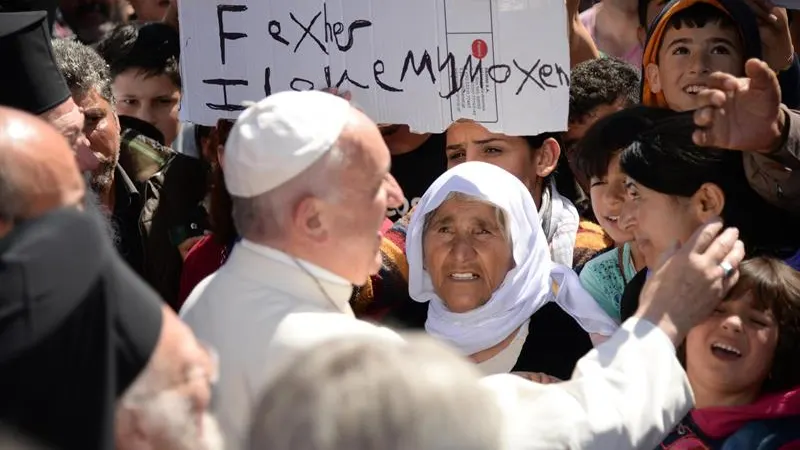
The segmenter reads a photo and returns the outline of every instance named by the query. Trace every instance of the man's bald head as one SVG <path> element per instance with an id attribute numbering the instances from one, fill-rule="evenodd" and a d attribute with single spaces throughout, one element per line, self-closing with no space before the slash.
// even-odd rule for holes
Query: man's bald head
<path id="1" fill-rule="evenodd" d="M 8 233 L 15 222 L 36 217 L 56 208 L 82 203 L 85 192 L 84 183 L 77 166 L 73 152 L 63 136 L 49 124 L 37 117 L 24 112 L 0 106 L 0 238 Z"/>

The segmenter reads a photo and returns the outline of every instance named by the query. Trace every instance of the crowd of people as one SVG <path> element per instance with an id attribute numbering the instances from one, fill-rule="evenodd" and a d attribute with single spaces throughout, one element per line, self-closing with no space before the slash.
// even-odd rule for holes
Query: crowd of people
<path id="1" fill-rule="evenodd" d="M 800 14 L 763 0 L 565 0 L 571 65 L 568 128 L 527 137 L 493 133 L 478 122 L 460 118 L 440 134 L 416 134 L 403 124 L 377 124 L 341 90 L 279 92 L 253 102 L 233 121 L 220 119 L 213 128 L 180 121 L 181 49 L 177 0 L 11 0 L 0 2 L 0 58 L 4 63 L 0 112 L 0 448 L 253 450 L 450 449 L 800 449 L 800 59 Z"/>

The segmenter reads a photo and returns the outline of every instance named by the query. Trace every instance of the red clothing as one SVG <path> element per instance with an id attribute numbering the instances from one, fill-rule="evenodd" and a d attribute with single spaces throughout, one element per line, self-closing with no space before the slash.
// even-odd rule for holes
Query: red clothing
<path id="1" fill-rule="evenodd" d="M 736 448 L 750 449 L 775 448 L 781 450 L 795 450 L 800 448 L 800 439 L 797 435 L 800 425 L 800 387 L 785 392 L 764 395 L 752 404 L 739 406 L 694 409 L 662 443 L 659 449 L 674 450 L 700 450 Z M 794 433 L 788 437 L 782 430 L 760 435 L 758 431 L 743 435 L 741 434 L 745 427 L 760 421 L 789 421 L 794 425 L 789 427 Z M 739 437 L 736 442 L 729 442 L 735 437 Z M 767 437 L 773 441 L 769 446 Z"/>
<path id="2" fill-rule="evenodd" d="M 220 268 L 227 256 L 227 250 L 225 246 L 221 245 L 214 239 L 214 234 L 205 237 L 196 243 L 189 252 L 184 262 L 180 281 L 180 285 L 177 308 L 179 309 L 188 297 L 193 289 L 205 278 Z"/>

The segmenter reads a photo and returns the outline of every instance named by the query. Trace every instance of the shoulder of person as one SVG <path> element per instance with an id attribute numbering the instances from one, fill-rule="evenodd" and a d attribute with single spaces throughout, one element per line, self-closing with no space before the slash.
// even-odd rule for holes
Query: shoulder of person
<path id="1" fill-rule="evenodd" d="M 375 325 L 338 312 L 301 312 L 290 314 L 282 320 L 275 333 L 275 339 L 282 342 L 300 345 L 313 345 L 329 339 L 352 336 L 367 336 L 394 342 L 402 342 L 402 338 L 391 329 Z"/>

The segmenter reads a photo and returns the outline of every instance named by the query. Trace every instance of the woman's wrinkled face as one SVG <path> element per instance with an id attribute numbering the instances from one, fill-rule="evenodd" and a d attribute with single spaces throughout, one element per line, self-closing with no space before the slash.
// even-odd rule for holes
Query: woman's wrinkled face
<path id="1" fill-rule="evenodd" d="M 627 176 L 625 183 L 627 197 L 622 206 L 619 220 L 620 228 L 624 231 L 631 233 L 640 250 L 643 254 L 648 267 L 655 267 L 661 254 L 670 248 L 676 241 L 682 243 L 687 241 L 704 220 L 696 215 L 691 207 L 691 199 L 664 194 L 648 188 Z"/>
<path id="2" fill-rule="evenodd" d="M 741 297 L 721 303 L 711 317 L 695 327 L 688 333 L 686 341 L 686 355 L 687 373 L 692 384 L 701 383 L 708 389 L 729 393 L 744 393 L 749 391 L 757 396 L 771 369 L 779 332 L 777 322 L 771 311 L 755 307 L 752 295 L 750 291 Z"/>
<path id="3" fill-rule="evenodd" d="M 423 237 L 424 266 L 432 281 L 435 291 L 451 312 L 462 313 L 475 309 L 487 303 L 496 289 L 501 285 L 507 273 L 514 265 L 510 241 L 505 236 L 504 225 L 499 222 L 496 208 L 488 204 L 481 202 L 455 198 L 447 200 L 433 212 Z"/>

